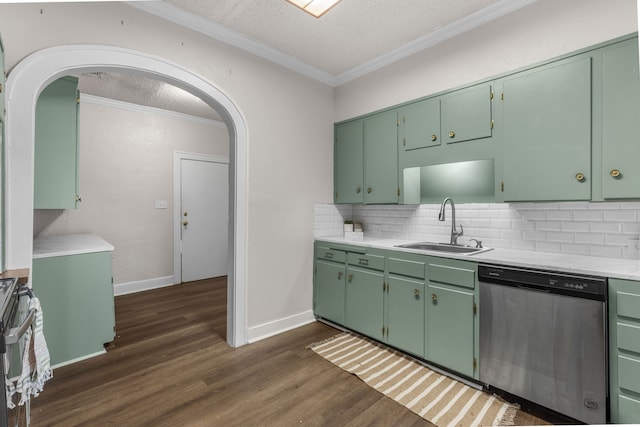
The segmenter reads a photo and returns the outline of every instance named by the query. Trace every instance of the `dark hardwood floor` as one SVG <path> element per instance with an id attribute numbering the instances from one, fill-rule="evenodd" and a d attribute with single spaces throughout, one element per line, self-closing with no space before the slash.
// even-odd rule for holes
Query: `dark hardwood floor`
<path id="1" fill-rule="evenodd" d="M 428 426 L 432 425 L 395 402 L 367 386 L 354 376 L 345 372 L 306 349 L 307 345 L 335 335 L 339 331 L 321 323 L 315 323 L 240 348 L 231 348 L 226 343 L 226 278 L 217 278 L 124 296 L 116 297 L 117 337 L 106 354 L 54 370 L 54 379 L 47 383 L 43 393 L 32 401 L 32 426 L 114 425 L 125 426 L 284 426 L 302 425 L 323 426 Z M 543 421 L 524 414 L 517 420 L 520 425 L 539 424 Z"/>

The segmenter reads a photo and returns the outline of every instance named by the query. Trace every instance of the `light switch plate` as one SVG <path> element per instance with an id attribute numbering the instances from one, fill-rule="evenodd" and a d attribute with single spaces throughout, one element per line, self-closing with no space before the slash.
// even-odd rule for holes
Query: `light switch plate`
<path id="1" fill-rule="evenodd" d="M 167 209 L 168 205 L 168 202 L 165 200 L 156 200 L 155 203 L 155 208 L 158 209 Z"/>

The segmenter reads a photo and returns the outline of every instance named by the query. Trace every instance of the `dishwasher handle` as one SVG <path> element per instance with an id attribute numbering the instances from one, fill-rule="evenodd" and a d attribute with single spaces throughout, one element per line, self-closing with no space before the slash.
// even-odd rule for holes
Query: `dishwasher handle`
<path id="1" fill-rule="evenodd" d="M 30 309 L 27 315 L 21 324 L 17 327 L 10 329 L 9 334 L 4 337 L 6 344 L 14 344 L 18 342 L 20 338 L 24 335 L 33 322 L 35 318 L 36 313 L 37 309 Z"/>

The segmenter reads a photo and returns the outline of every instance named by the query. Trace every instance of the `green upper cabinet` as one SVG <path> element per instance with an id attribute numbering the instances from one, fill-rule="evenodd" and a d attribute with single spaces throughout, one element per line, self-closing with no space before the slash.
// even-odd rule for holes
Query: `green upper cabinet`
<path id="1" fill-rule="evenodd" d="M 398 111 L 399 133 L 399 141 L 401 150 L 407 151 L 440 145 L 441 141 L 440 134 L 440 98 L 430 98 L 401 107 Z"/>
<path id="2" fill-rule="evenodd" d="M 577 200 L 589 200 L 591 196 L 591 68 L 591 56 L 582 56 L 560 61 L 515 74 L 503 80 L 504 184 L 504 201 Z"/>
<path id="3" fill-rule="evenodd" d="M 364 174 L 363 151 L 363 120 L 356 120 L 344 123 L 335 126 L 334 163 L 334 199 L 335 203 L 343 204 L 348 203 L 362 203 L 364 199 L 363 184 Z"/>
<path id="4" fill-rule="evenodd" d="M 36 105 L 34 187 L 34 209 L 71 209 L 77 207 L 78 195 L 78 123 L 79 97 L 77 87 L 78 79 L 70 77 L 64 77 L 53 82 L 42 91 Z"/>
<path id="5" fill-rule="evenodd" d="M 492 117 L 492 88 L 491 84 L 482 84 L 448 93 L 442 97 L 442 117 L 441 128 L 443 136 L 447 143 L 455 143 L 465 141 L 492 137 L 493 128 Z"/>
<path id="6" fill-rule="evenodd" d="M 364 120 L 364 177 L 365 187 L 364 202 L 368 204 L 389 204 L 398 203 L 399 198 L 398 173 L 398 118 L 396 109 L 369 117 Z"/>
<path id="7" fill-rule="evenodd" d="M 603 167 L 602 171 L 603 187 L 603 197 L 608 199 L 617 198 L 636 198 L 640 197 L 640 123 L 640 77 L 637 38 L 609 47 L 603 51 Z"/>

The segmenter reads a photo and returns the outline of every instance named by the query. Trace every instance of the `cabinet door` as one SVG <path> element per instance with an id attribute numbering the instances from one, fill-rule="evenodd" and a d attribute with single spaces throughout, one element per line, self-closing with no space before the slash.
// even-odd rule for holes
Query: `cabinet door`
<path id="1" fill-rule="evenodd" d="M 0 121 L 4 122 L 5 110 L 5 93 L 6 89 L 4 59 L 4 50 L 1 37 L 0 38 Z"/>
<path id="2" fill-rule="evenodd" d="M 484 84 L 464 89 L 459 90 L 443 96 L 442 101 L 442 128 L 443 138 L 449 143 L 453 143 L 490 137 L 492 136 L 492 116 L 491 111 L 492 95 L 492 88 L 490 84 Z"/>
<path id="3" fill-rule="evenodd" d="M 314 311 L 315 315 L 339 324 L 344 324 L 345 294 L 345 264 L 329 262 L 321 260 L 317 260 L 314 282 Z"/>
<path id="4" fill-rule="evenodd" d="M 390 276 L 387 297 L 387 307 L 388 313 L 386 334 L 388 343 L 395 347 L 409 352 L 420 357 L 424 357 L 424 330 L 425 320 L 424 297 L 425 282 L 402 277 Z"/>
<path id="5" fill-rule="evenodd" d="M 365 146 L 364 158 L 365 162 L 365 189 L 364 202 L 370 204 L 377 204 L 397 203 L 399 198 L 398 173 L 397 111 L 382 113 L 364 120 Z"/>
<path id="6" fill-rule="evenodd" d="M 640 145 L 639 141 L 640 129 L 640 77 L 637 38 L 606 49 L 603 54 L 603 198 L 640 198 Z"/>
<path id="7" fill-rule="evenodd" d="M 103 344 L 113 340 L 115 336 L 115 319 L 113 287 L 111 277 L 111 252 L 96 253 L 33 259 L 32 286 L 41 303 L 44 316 L 44 332 L 49 349 L 52 365 L 73 361 L 95 355 L 104 351 Z"/>
<path id="8" fill-rule="evenodd" d="M 504 79 L 504 201 L 573 200 L 589 200 L 591 196 L 591 57 L 582 57 L 557 62 L 511 76 Z"/>
<path id="9" fill-rule="evenodd" d="M 382 272 L 350 267 L 347 267 L 345 316 L 346 326 L 351 329 L 378 340 L 382 340 L 383 316 L 383 294 L 384 276 Z"/>
<path id="10" fill-rule="evenodd" d="M 430 284 L 428 288 L 427 327 L 427 360 L 473 378 L 476 368 L 474 358 L 474 293 Z"/>
<path id="11" fill-rule="evenodd" d="M 77 79 L 66 77 L 55 81 L 45 88 L 36 103 L 34 186 L 34 209 L 71 209 L 76 207 L 77 191 L 77 144 L 78 106 Z"/>
<path id="12" fill-rule="evenodd" d="M 440 145 L 440 98 L 431 98 L 405 106 L 398 113 L 400 123 L 402 148 L 406 151 L 433 146 Z"/>
<path id="13" fill-rule="evenodd" d="M 361 203 L 364 201 L 363 182 L 364 173 L 363 154 L 363 120 L 356 120 L 335 126 L 334 165 L 334 197 L 335 203 Z"/>

